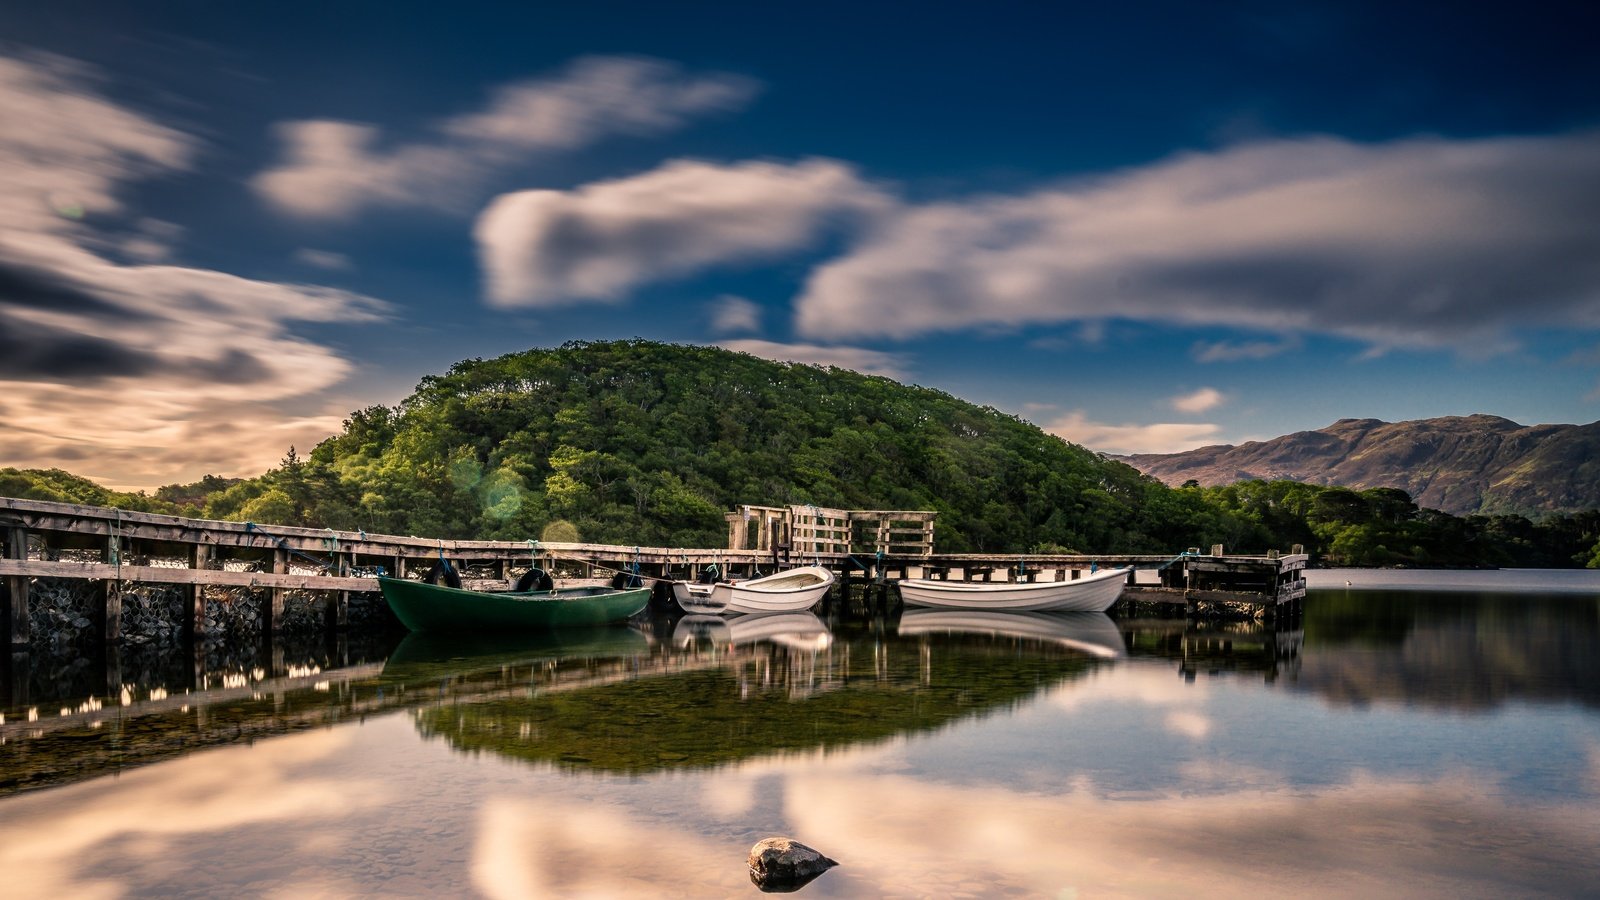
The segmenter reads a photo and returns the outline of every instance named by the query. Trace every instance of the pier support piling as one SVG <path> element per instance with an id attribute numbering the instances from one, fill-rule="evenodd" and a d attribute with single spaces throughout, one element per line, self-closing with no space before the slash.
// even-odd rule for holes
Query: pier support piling
<path id="1" fill-rule="evenodd" d="M 9 633 L 9 642 L 12 646 L 27 645 L 30 639 L 29 577 L 20 575 L 5 578 L 7 590 L 6 628 Z M 6 547 L 6 559 L 27 560 L 27 530 L 17 527 L 5 529 Z"/>

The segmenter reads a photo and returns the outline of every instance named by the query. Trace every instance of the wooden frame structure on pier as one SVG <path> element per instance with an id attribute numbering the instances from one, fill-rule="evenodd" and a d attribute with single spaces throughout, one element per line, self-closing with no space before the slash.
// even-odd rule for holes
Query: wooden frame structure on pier
<path id="1" fill-rule="evenodd" d="M 779 507 L 742 505 L 734 512 L 727 514 L 730 550 L 753 550 L 761 553 L 788 552 L 792 558 L 801 560 L 838 558 L 856 554 L 926 560 L 933 555 L 934 521 L 938 513 L 930 511 L 847 510 L 806 505 Z"/>

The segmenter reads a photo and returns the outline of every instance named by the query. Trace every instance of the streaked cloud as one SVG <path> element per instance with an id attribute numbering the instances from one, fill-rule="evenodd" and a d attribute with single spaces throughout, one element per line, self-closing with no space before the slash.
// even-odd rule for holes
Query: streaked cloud
<path id="1" fill-rule="evenodd" d="M 1288 337 L 1278 340 L 1239 340 L 1199 341 L 1192 346 L 1190 352 L 1193 359 L 1201 363 L 1210 363 L 1268 359 L 1298 349 L 1302 343 L 1298 338 Z"/>
<path id="2" fill-rule="evenodd" d="M 711 324 L 713 331 L 722 334 L 759 332 L 761 311 L 758 305 L 744 298 L 732 295 L 723 295 L 713 302 L 711 310 Z"/>
<path id="3" fill-rule="evenodd" d="M 1203 387 L 1191 393 L 1174 397 L 1169 400 L 1171 407 L 1179 412 L 1192 413 L 1204 412 L 1215 408 L 1225 402 L 1226 398 L 1220 391 L 1209 387 Z"/>
<path id="4" fill-rule="evenodd" d="M 272 465 L 285 449 L 278 436 L 309 437 L 308 422 L 325 435 L 338 428 L 338 417 L 291 410 L 291 406 L 343 379 L 352 366 L 332 349 L 297 336 L 289 329 L 292 322 L 364 322 L 384 316 L 386 305 L 369 297 L 314 285 L 272 283 L 170 264 L 122 265 L 110 257 L 128 257 L 120 192 L 127 183 L 156 173 L 186 172 L 201 147 L 195 139 L 100 98 L 94 71 L 54 58 L 0 58 L 0 116 L 30 127 L 0 131 L 0 385 L 12 426 L 0 442 L 0 452 L 11 466 L 55 465 L 64 459 L 87 461 L 78 471 L 120 487 L 145 487 L 207 472 L 254 473 Z M 175 225 L 141 218 L 130 230 L 164 249 L 182 232 Z"/>
<path id="5" fill-rule="evenodd" d="M 851 167 L 835 161 L 814 159 L 791 164 L 752 161 L 729 166 L 678 159 L 639 176 L 587 185 L 572 191 L 531 190 L 499 196 L 481 215 L 474 230 L 491 304 L 502 307 L 570 305 L 584 301 L 621 302 L 632 289 L 649 282 L 686 275 L 715 266 L 771 259 L 809 247 L 831 227 L 886 208 L 891 202 L 883 192 L 862 180 Z"/>
<path id="6" fill-rule="evenodd" d="M 900 337 L 947 330 L 1122 318 L 1173 325 L 1228 326 L 1275 334 L 1314 332 L 1350 337 L 1378 347 L 1452 347 L 1480 352 L 1513 347 L 1516 329 L 1541 326 L 1600 327 L 1600 232 L 1593 228 L 1600 188 L 1600 133 L 1474 140 L 1420 139 L 1364 145 L 1330 137 L 1268 141 L 1176 158 L 1102 178 L 1062 184 L 1015 196 L 990 196 L 911 207 L 888 219 L 850 254 L 815 271 L 797 302 L 800 333 L 819 338 L 873 334 Z M 1201 353 L 1221 360 L 1239 344 Z"/>
<path id="7" fill-rule="evenodd" d="M 1551 883 L 1552 860 L 1587 859 L 1600 819 L 1589 796 L 1559 797 L 1543 803 L 1517 802 L 1491 772 L 1459 772 L 1436 778 L 1367 774 L 1310 786 L 1278 769 L 1214 764 L 1211 784 L 1196 791 L 1115 791 L 1093 780 L 1093 770 L 1072 781 L 1051 781 L 1043 774 L 1025 790 L 1010 790 L 978 777 L 939 780 L 890 771 L 791 776 L 783 784 L 783 815 L 791 833 L 827 835 L 833 846 L 849 848 L 849 875 L 883 895 L 946 896 L 962 892 L 953 871 L 977 894 L 1045 897 L 1160 896 L 1228 898 L 1251 894 L 1328 898 L 1513 894 Z"/>
<path id="8" fill-rule="evenodd" d="M 879 375 L 898 380 L 906 380 L 909 360 L 905 355 L 860 348 L 803 344 L 789 344 L 750 339 L 724 341 L 717 345 L 726 349 L 780 362 L 791 362 L 848 369 L 866 374 Z"/>
<path id="9" fill-rule="evenodd" d="M 424 139 L 391 142 L 377 126 L 339 120 L 306 120 L 281 123 L 276 130 L 285 150 L 282 162 L 252 178 L 252 188 L 273 207 L 295 217 L 313 220 L 344 220 L 368 208 L 427 207 L 465 213 L 500 174 L 525 164 L 537 154 L 576 150 L 613 136 L 649 136 L 680 128 L 693 118 L 743 107 L 757 93 L 758 84 L 748 77 L 724 72 L 687 73 L 669 62 L 638 57 L 589 57 L 578 60 L 554 77 L 518 82 L 500 87 L 482 108 L 431 123 Z"/>
<path id="10" fill-rule="evenodd" d="M 79 785 L 56 789 L 52 807 L 27 816 L 15 816 L 18 807 L 36 803 L 41 794 L 8 797 L 8 816 L 0 821 L 0 863 L 7 872 L 7 896 L 36 897 L 115 898 L 134 893 L 126 882 L 82 864 L 85 859 L 112 860 L 123 872 L 165 870 L 172 860 L 171 849 L 230 832 L 269 834 L 277 853 L 294 853 L 294 839 L 380 809 L 397 800 L 395 789 L 375 774 L 338 778 L 323 773 L 351 750 L 353 730 L 320 729 L 244 746 L 225 746 L 186 756 L 183 765 L 132 766 L 90 791 Z M 338 848 L 341 837 L 332 836 L 331 845 Z"/>
<path id="11" fill-rule="evenodd" d="M 1098 452 L 1124 454 L 1176 452 L 1219 442 L 1220 426 L 1207 423 L 1106 424 L 1088 420 L 1082 411 L 1078 409 L 1042 425 L 1044 430 L 1059 437 Z"/>
<path id="12" fill-rule="evenodd" d="M 352 267 L 351 261 L 346 255 L 335 252 L 311 248 L 300 248 L 294 252 L 293 259 L 300 264 L 328 271 L 349 271 Z"/>

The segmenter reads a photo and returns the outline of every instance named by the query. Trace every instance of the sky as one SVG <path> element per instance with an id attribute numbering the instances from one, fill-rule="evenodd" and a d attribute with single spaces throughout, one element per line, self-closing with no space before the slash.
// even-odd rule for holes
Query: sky
<path id="1" fill-rule="evenodd" d="M 1404 420 L 1488 412 L 1526 424 L 1595 422 L 1600 411 L 1600 16 L 1586 4 L 1148 3 L 245 3 L 55 1 L 0 10 L 0 466 L 59 467 L 124 490 L 267 471 L 294 445 L 303 453 L 361 407 L 394 404 L 452 363 L 580 340 L 639 338 L 722 346 L 768 358 L 837 365 L 946 391 L 1105 453 L 1163 452 L 1273 437 L 1354 417 Z"/>

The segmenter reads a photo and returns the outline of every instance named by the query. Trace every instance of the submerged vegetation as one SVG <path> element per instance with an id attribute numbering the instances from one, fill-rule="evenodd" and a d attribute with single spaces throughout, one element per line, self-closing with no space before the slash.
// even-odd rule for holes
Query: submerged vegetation
<path id="1" fill-rule="evenodd" d="M 374 406 L 352 413 L 341 431 L 303 456 L 291 447 L 279 467 L 252 479 L 205 478 L 193 484 L 164 486 L 152 495 L 113 492 L 64 471 L 0 469 L 0 494 L 225 519 L 452 538 L 573 540 L 662 546 L 715 547 L 726 542 L 725 512 L 740 503 L 938 511 L 936 543 L 942 551 L 1164 553 L 1219 543 L 1244 553 L 1301 544 L 1328 565 L 1600 565 L 1600 510 L 1533 520 L 1518 516 L 1456 516 L 1419 508 L 1404 491 L 1381 488 L 1361 491 L 1280 481 L 1175 489 L 1009 415 L 933 390 L 839 369 L 773 362 L 716 348 L 621 341 L 570 344 L 457 364 L 441 376 L 429 376 L 397 407 Z"/>

